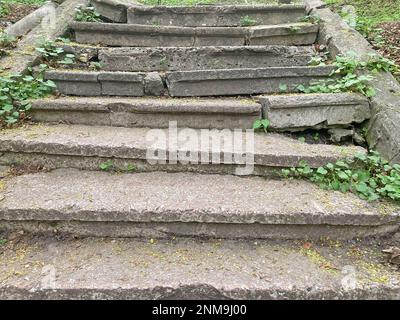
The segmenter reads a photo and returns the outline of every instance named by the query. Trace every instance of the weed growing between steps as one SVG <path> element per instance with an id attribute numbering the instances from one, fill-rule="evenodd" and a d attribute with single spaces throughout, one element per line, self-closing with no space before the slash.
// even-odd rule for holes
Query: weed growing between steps
<path id="1" fill-rule="evenodd" d="M 330 163 L 323 167 L 316 169 L 311 168 L 306 162 L 299 163 L 299 167 L 282 170 L 283 176 L 289 178 L 302 178 L 307 179 L 317 184 L 322 188 L 328 190 L 335 190 L 343 192 L 353 192 L 364 200 L 373 201 L 383 198 L 400 201 L 400 164 L 391 165 L 385 160 L 375 151 L 371 151 L 367 154 L 358 154 L 352 159 L 339 161 L 334 164 Z"/>
<path id="2" fill-rule="evenodd" d="M 65 53 L 63 48 L 59 47 L 55 42 L 47 40 L 48 41 L 43 42 L 40 47 L 35 49 L 41 54 L 42 58 L 46 64 L 52 67 L 56 67 L 60 65 L 72 65 L 75 61 L 75 54 L 69 54 Z M 60 38 L 56 39 L 65 43 L 69 41 L 67 40 L 69 39 Z"/>
<path id="3" fill-rule="evenodd" d="M 136 171 L 137 170 L 136 166 L 130 163 L 128 164 L 123 168 L 122 169 L 117 167 L 112 160 L 107 160 L 109 161 L 104 162 L 99 165 L 99 169 L 103 171 L 110 172 L 114 172 L 131 173 Z"/>
<path id="4" fill-rule="evenodd" d="M 17 44 L 17 40 L 15 37 L 11 36 L 10 36 L 5 33 L 0 32 L 0 58 L 9 54 L 9 50 L 15 48 Z"/>
<path id="5" fill-rule="evenodd" d="M 44 70 L 48 67 L 45 65 L 41 65 L 38 74 L 33 75 L 31 68 L 28 75 L 15 74 L 0 76 L 0 127 L 6 127 L 12 125 L 25 118 L 26 117 L 26 113 L 31 107 L 29 100 L 43 97 L 51 93 L 56 86 L 52 81 L 45 81 L 43 78 Z"/>
<path id="6" fill-rule="evenodd" d="M 76 11 L 75 21 L 82 22 L 100 22 L 102 21 L 100 15 L 95 9 L 94 7 L 88 7 L 80 6 L 75 9 Z"/>
<path id="7" fill-rule="evenodd" d="M 352 92 L 360 93 L 368 97 L 373 97 L 375 93 L 374 89 L 368 84 L 374 77 L 369 73 L 377 73 L 382 71 L 389 72 L 396 72 L 399 68 L 390 60 L 377 55 L 370 55 L 368 61 L 360 61 L 353 52 L 350 52 L 346 55 L 338 55 L 333 63 L 335 69 L 332 73 L 330 79 L 313 83 L 308 87 L 301 85 L 297 87 L 298 91 L 304 93 L 329 93 Z M 318 58 L 312 60 L 311 64 L 325 65 L 325 62 Z"/>

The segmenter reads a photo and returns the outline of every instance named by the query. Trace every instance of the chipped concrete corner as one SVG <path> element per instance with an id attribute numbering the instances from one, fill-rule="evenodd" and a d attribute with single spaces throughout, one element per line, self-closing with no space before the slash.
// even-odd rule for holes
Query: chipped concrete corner
<path id="1" fill-rule="evenodd" d="M 377 94 L 370 99 L 372 116 L 368 126 L 367 135 L 367 140 L 370 148 L 378 151 L 388 160 L 393 163 L 400 163 L 400 85 L 390 73 L 382 73 L 374 75 L 374 79 L 371 83 Z M 306 5 L 308 12 L 321 18 L 318 42 L 326 45 L 332 55 L 345 54 L 351 51 L 355 52 L 361 58 L 365 58 L 371 53 L 377 54 L 365 38 L 355 30 L 348 25 L 339 15 L 326 8 L 326 4 L 319 0 L 305 0 Z"/>

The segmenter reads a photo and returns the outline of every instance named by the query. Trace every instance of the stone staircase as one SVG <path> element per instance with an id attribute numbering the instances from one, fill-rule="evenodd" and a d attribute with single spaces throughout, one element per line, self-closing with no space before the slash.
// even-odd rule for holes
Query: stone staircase
<path id="1" fill-rule="evenodd" d="M 331 66 L 310 67 L 319 25 L 298 21 L 307 14 L 304 5 L 253 6 L 146 7 L 126 4 L 120 0 L 96 0 L 92 3 L 108 23 L 71 23 L 76 42 L 65 46 L 65 50 L 78 56 L 88 53 L 102 64 L 102 70 L 72 69 L 56 69 L 46 72 L 46 78 L 55 82 L 61 96 L 33 101 L 31 116 L 38 123 L 2 132 L 0 139 L 0 165 L 15 165 L 30 174 L 5 177 L 0 206 L 0 227 L 8 231 L 19 230 L 46 234 L 59 233 L 82 237 L 99 237 L 79 240 L 86 249 L 101 255 L 108 241 L 125 241 L 126 248 L 144 247 L 149 240 L 153 254 L 159 256 L 167 255 L 169 242 L 176 251 L 188 246 L 188 236 L 204 243 L 202 248 L 193 247 L 193 253 L 206 257 L 216 239 L 229 239 L 229 249 L 219 250 L 220 259 L 226 260 L 225 254 L 240 255 L 240 245 L 249 248 L 240 265 L 243 270 L 270 270 L 272 284 L 264 281 L 263 277 L 231 271 L 225 287 L 215 283 L 229 267 L 226 261 L 216 267 L 214 277 L 206 278 L 204 266 L 192 265 L 197 258 L 188 257 L 192 270 L 181 282 L 176 277 L 181 259 L 171 261 L 164 276 L 140 263 L 130 276 L 115 270 L 105 275 L 99 271 L 109 267 L 105 257 L 87 260 L 87 270 L 98 270 L 73 276 L 79 262 L 69 262 L 64 267 L 55 260 L 51 263 L 63 274 L 55 287 L 44 289 L 34 271 L 26 282 L 12 276 L 1 282 L 0 296 L 55 298 L 99 297 L 152 298 L 281 298 L 376 297 L 379 291 L 390 297 L 398 293 L 398 287 L 371 281 L 345 292 L 340 285 L 341 273 L 328 277 L 305 257 L 297 258 L 302 268 L 288 266 L 289 256 L 278 258 L 286 273 L 306 273 L 308 279 L 275 281 L 272 262 L 251 261 L 255 254 L 254 241 L 259 238 L 269 253 L 279 249 L 275 241 L 318 239 L 346 240 L 374 236 L 386 236 L 397 232 L 400 212 L 393 204 L 383 202 L 369 203 L 349 194 L 325 191 L 307 182 L 280 179 L 281 169 L 296 166 L 304 160 L 313 168 L 366 151 L 362 147 L 304 143 L 281 132 L 347 126 L 370 118 L 369 101 L 362 96 L 351 93 L 307 95 L 296 93 L 296 88 L 328 77 L 333 70 Z M 192 143 L 176 147 L 176 136 L 189 134 L 200 139 L 205 129 L 212 129 L 208 140 L 225 141 L 217 151 L 212 146 Z M 275 132 L 248 134 L 254 122 L 268 117 Z M 245 145 L 254 145 L 254 157 L 248 158 L 245 150 L 238 150 L 229 143 L 235 128 L 236 139 Z M 63 251 L 66 242 L 54 238 L 52 246 L 58 252 Z M 131 257 L 125 250 L 119 264 L 125 267 Z M 46 246 L 40 246 L 31 257 L 46 255 Z M 245 16 L 258 25 L 242 26 L 241 19 Z M 137 261 L 146 260 L 144 250 L 135 254 Z M 83 257 L 83 252 L 71 248 L 72 256 Z M 110 240 L 106 237 L 125 237 L 138 239 Z M 140 274 L 147 274 L 140 286 Z M 308 286 L 307 281 L 313 273 L 315 277 Z M 385 269 L 391 279 L 398 277 Z M 120 284 L 122 278 L 127 279 L 128 285 Z M 243 170 L 249 165 L 255 170 Z M 213 265 L 212 258 L 205 264 Z"/>

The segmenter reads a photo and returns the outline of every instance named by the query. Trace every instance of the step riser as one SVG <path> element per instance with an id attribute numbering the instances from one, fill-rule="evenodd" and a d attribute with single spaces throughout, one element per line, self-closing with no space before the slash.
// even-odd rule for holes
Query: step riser
<path id="1" fill-rule="evenodd" d="M 175 27 L 156 27 L 137 25 L 129 25 L 86 23 L 74 23 L 71 26 L 75 33 L 76 41 L 80 43 L 93 44 L 98 44 L 110 46 L 139 47 L 182 47 L 205 46 L 232 46 L 255 45 L 312 45 L 316 40 L 319 26 L 310 24 L 302 24 L 293 26 L 287 25 L 272 27 L 265 26 L 244 28 L 239 27 L 227 28 L 197 28 Z"/>
<path id="2" fill-rule="evenodd" d="M 289 67 L 258 69 L 204 70 L 200 71 L 167 72 L 164 79 L 156 72 L 151 73 L 95 72 L 47 72 L 45 76 L 47 80 L 52 80 L 56 83 L 58 91 L 64 95 L 87 96 L 133 96 L 138 97 L 148 95 L 160 96 L 167 92 L 173 97 L 225 96 L 242 95 L 281 93 L 280 85 L 285 84 L 288 92 L 296 92 L 299 85 L 307 86 L 311 83 L 326 79 L 333 70 L 330 66 L 323 67 Z"/>
<path id="3" fill-rule="evenodd" d="M 189 164 L 179 161 L 178 164 L 151 164 L 143 159 L 125 157 L 111 156 L 113 151 L 104 151 L 104 155 L 100 156 L 93 154 L 89 156 L 73 154 L 69 155 L 52 154 L 38 151 L 34 152 L 25 152 L 21 150 L 13 152 L 3 151 L 0 157 L 0 165 L 6 166 L 15 164 L 24 165 L 32 165 L 42 167 L 48 169 L 71 168 L 96 171 L 100 170 L 100 165 L 108 161 L 111 161 L 115 170 L 122 172 L 126 172 L 128 167 L 132 164 L 135 168 L 135 172 L 169 172 L 173 173 L 178 172 L 189 172 L 203 174 L 219 174 L 238 175 L 237 168 L 243 168 L 243 165 L 229 164 Z M 312 167 L 317 167 L 340 160 L 335 157 L 329 157 L 316 159 L 311 156 L 309 157 L 294 157 L 283 159 L 278 157 L 266 159 L 267 165 L 255 165 L 252 171 L 245 175 L 262 176 L 272 178 L 282 178 L 282 168 L 297 166 L 301 160 L 307 161 Z M 223 154 L 220 161 L 223 162 Z M 46 146 L 42 149 L 49 149 Z"/>
<path id="4" fill-rule="evenodd" d="M 252 68 L 256 68 L 300 66 L 305 66 L 311 59 L 313 55 L 313 48 L 284 47 L 273 46 L 271 47 L 215 47 L 193 48 L 146 48 L 116 49 L 104 50 L 100 51 L 99 58 L 102 64 L 102 68 L 107 71 L 123 71 L 128 72 L 147 71 L 177 71 L 198 70 L 221 69 Z"/>
<path id="5" fill-rule="evenodd" d="M 195 7 L 132 7 L 128 9 L 127 17 L 128 23 L 132 24 L 169 26 L 171 25 L 193 27 L 233 27 L 242 25 L 241 21 L 244 17 L 248 17 L 256 24 L 281 24 L 293 22 L 298 22 L 300 18 L 306 15 L 305 8 L 302 6 L 265 7 L 259 6 L 232 6 L 228 7 L 210 6 L 197 6 Z"/>
<path id="6" fill-rule="evenodd" d="M 264 96 L 257 98 L 263 104 L 263 117 L 270 121 L 270 128 L 277 131 L 294 131 L 303 130 L 309 128 L 320 129 L 333 127 L 348 126 L 354 123 L 361 123 L 370 118 L 371 114 L 370 107 L 368 99 L 361 95 L 350 93 L 341 93 L 337 94 L 311 94 L 291 96 L 292 95 L 270 96 Z"/>
<path id="7" fill-rule="evenodd" d="M 291 68 L 251 69 L 245 69 L 206 71 L 168 72 L 166 75 L 166 81 L 169 93 L 172 97 L 209 96 L 248 95 L 264 93 L 281 93 L 280 85 L 285 84 L 287 87 L 287 92 L 296 92 L 299 85 L 307 86 L 311 83 L 319 81 L 327 78 L 333 69 L 330 67 L 325 68 L 299 67 Z"/>
<path id="8" fill-rule="evenodd" d="M 157 287 L 147 289 L 139 288 L 123 289 L 125 288 L 107 289 L 80 288 L 76 289 L 57 288 L 47 289 L 35 289 L 35 290 L 10 287 L 0 289 L 0 299 L 9 300 L 90 300 L 202 300 L 219 300 L 232 299 L 255 300 L 337 300 L 339 296 L 340 299 L 357 300 L 363 299 L 368 300 L 398 300 L 400 295 L 397 287 L 393 288 L 376 289 L 368 287 L 365 289 L 351 290 L 340 288 L 334 289 L 330 288 L 313 290 L 309 293 L 307 289 L 302 290 L 288 289 L 284 291 L 280 288 L 254 289 L 244 289 L 243 287 L 230 289 L 213 287 L 206 283 L 202 284 L 197 283 L 194 285 L 181 285 L 176 288 L 171 288 L 171 286 L 163 286 L 157 285 Z"/>
<path id="9" fill-rule="evenodd" d="M 52 234 L 56 231 L 64 234 L 82 237 L 98 237 L 160 239 L 170 239 L 176 237 L 212 238 L 223 239 L 254 239 L 277 240 L 317 240 L 324 238 L 335 240 L 344 240 L 359 239 L 374 236 L 386 236 L 394 233 L 399 230 L 399 225 L 361 226 L 310 225 L 278 225 L 244 224 L 204 223 L 142 223 L 106 221 L 102 222 L 78 221 L 69 220 L 65 221 L 51 220 L 31 221 L 10 220 L 0 220 L 0 230 L 12 231 L 21 230 L 36 234 Z"/>
<path id="10" fill-rule="evenodd" d="M 111 112 L 96 112 L 74 111 L 54 111 L 33 109 L 30 114 L 33 120 L 39 122 L 51 122 L 58 123 L 61 121 L 72 124 L 93 125 L 129 127 L 168 128 L 170 121 L 176 121 L 179 127 L 185 127 L 199 129 L 251 129 L 253 125 L 254 121 L 261 118 L 261 113 L 250 115 L 237 115 L 207 114 L 188 114 L 154 113 Z"/>

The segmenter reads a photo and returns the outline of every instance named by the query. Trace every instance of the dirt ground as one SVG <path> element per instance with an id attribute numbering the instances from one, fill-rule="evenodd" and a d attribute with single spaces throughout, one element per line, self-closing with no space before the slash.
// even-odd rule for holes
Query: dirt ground
<path id="1" fill-rule="evenodd" d="M 0 28 L 4 28 L 11 24 L 12 24 L 18 21 L 24 17 L 38 8 L 39 7 L 34 5 L 18 4 L 10 4 L 9 7 L 9 13 L 7 16 L 0 18 Z"/>

